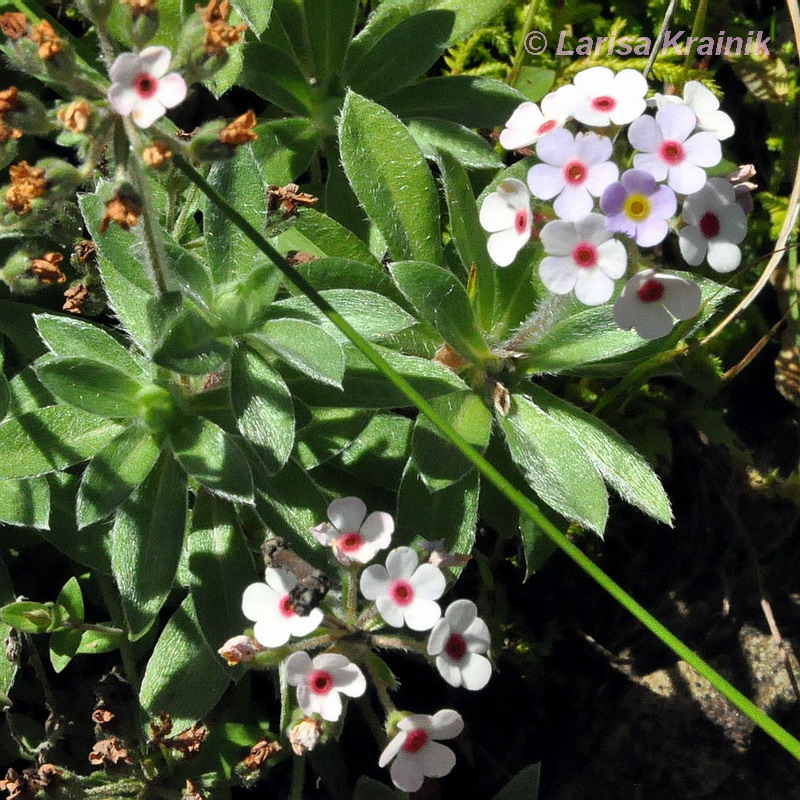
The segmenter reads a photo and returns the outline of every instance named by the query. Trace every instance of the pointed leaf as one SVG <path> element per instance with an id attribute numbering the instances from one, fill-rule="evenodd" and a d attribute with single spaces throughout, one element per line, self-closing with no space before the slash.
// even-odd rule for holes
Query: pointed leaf
<path id="1" fill-rule="evenodd" d="M 233 351 L 233 342 L 230 336 L 218 334 L 196 309 L 186 306 L 176 317 L 157 346 L 153 355 L 154 361 L 160 365 L 179 373 L 193 375 L 204 375 L 217 369 L 229 360 Z"/>
<path id="2" fill-rule="evenodd" d="M 260 166 L 266 184 L 282 186 L 294 181 L 307 170 L 315 155 L 320 143 L 318 130 L 306 118 L 287 118 L 267 121 L 256 126 L 254 132 L 259 138 L 252 143 L 253 154 Z"/>
<path id="3" fill-rule="evenodd" d="M 497 154 L 490 143 L 479 134 L 457 123 L 434 119 L 415 118 L 408 121 L 407 127 L 427 159 L 437 159 L 439 151 L 448 153 L 462 166 L 474 169 L 501 169 L 504 165 L 502 158 Z"/>
<path id="4" fill-rule="evenodd" d="M 319 81 L 323 81 L 340 72 L 352 37 L 356 14 L 359 5 L 358 0 L 304 0 L 303 4 L 306 28 L 315 66 L 315 73 Z"/>
<path id="5" fill-rule="evenodd" d="M 540 764 L 535 764 L 521 770 L 499 793 L 494 796 L 493 800 L 537 800 L 539 792 L 540 774 Z"/>
<path id="6" fill-rule="evenodd" d="M 272 6 L 272 0 L 231 0 L 231 5 L 237 10 L 239 14 L 251 30 L 257 35 L 263 32 L 269 23 Z"/>
<path id="7" fill-rule="evenodd" d="M 50 504 L 50 493 L 47 480 L 43 477 L 24 480 L 0 480 L 0 522 L 7 524 L 45 529 L 49 526 Z"/>

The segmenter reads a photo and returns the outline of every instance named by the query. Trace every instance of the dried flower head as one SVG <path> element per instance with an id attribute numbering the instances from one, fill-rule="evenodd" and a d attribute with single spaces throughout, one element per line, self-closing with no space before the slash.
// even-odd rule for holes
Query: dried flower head
<path id="1" fill-rule="evenodd" d="M 219 135 L 219 141 L 224 144 L 233 147 L 255 140 L 259 137 L 253 131 L 257 121 L 255 114 L 252 110 L 249 110 L 242 115 L 238 117 L 222 129 Z"/>
<path id="2" fill-rule="evenodd" d="M 20 130 L 9 126 L 0 118 L 0 143 L 4 143 L 12 139 L 19 139 L 24 133 Z"/>
<path id="3" fill-rule="evenodd" d="M 18 90 L 16 86 L 11 86 L 6 89 L 0 91 L 0 114 L 16 110 L 18 107 Z"/>
<path id="4" fill-rule="evenodd" d="M 465 359 L 446 342 L 435 353 L 432 360 L 452 371 L 456 372 L 465 367 L 467 363 Z"/>
<path id="5" fill-rule="evenodd" d="M 257 641 L 249 636 L 239 635 L 227 640 L 217 652 L 226 662 L 230 666 L 238 665 L 239 663 L 252 661 L 256 654 L 266 649 Z"/>
<path id="6" fill-rule="evenodd" d="M 293 726 L 289 733 L 289 739 L 294 753 L 299 756 L 303 756 L 307 752 L 312 751 L 318 742 L 321 735 L 322 725 L 319 720 L 308 717 L 304 717 L 300 722 Z"/>
<path id="7" fill-rule="evenodd" d="M 251 747 L 249 754 L 242 762 L 243 767 L 248 771 L 253 771 L 257 770 L 272 756 L 279 752 L 282 748 L 278 741 L 270 741 L 265 739 L 261 740 Z"/>
<path id="8" fill-rule="evenodd" d="M 130 6 L 133 18 L 136 18 L 144 14 L 150 13 L 156 10 L 158 0 L 120 0 L 120 4 Z"/>
<path id="9" fill-rule="evenodd" d="M 49 252 L 40 257 L 30 259 L 29 273 L 39 278 L 42 283 L 49 284 L 56 284 L 66 282 L 66 277 L 60 267 L 63 260 L 63 255 L 56 252 Z"/>
<path id="10" fill-rule="evenodd" d="M 65 301 L 61 309 L 73 314 L 80 315 L 84 313 L 85 307 L 90 299 L 90 290 L 84 283 L 80 283 L 69 288 L 64 293 Z"/>
<path id="11" fill-rule="evenodd" d="M 302 192 L 297 184 L 291 183 L 284 186 L 270 185 L 267 192 L 267 212 L 271 213 L 278 209 L 279 205 L 284 211 L 284 219 L 294 215 L 300 206 L 310 207 L 314 205 L 318 202 L 318 198 L 308 193 Z"/>
<path id="12" fill-rule="evenodd" d="M 94 710 L 91 716 L 92 720 L 98 725 L 103 726 L 112 723 L 116 718 L 114 712 L 109 709 L 101 707 Z"/>
<path id="13" fill-rule="evenodd" d="M 142 152 L 142 159 L 145 164 L 154 168 L 160 168 L 166 161 L 172 157 L 173 153 L 164 142 L 156 141 L 147 146 Z"/>
<path id="14" fill-rule="evenodd" d="M 106 209 L 105 214 L 99 226 L 99 232 L 104 233 L 107 229 L 110 223 L 114 222 L 127 231 L 136 224 L 141 213 L 141 210 L 137 203 L 130 197 L 117 192 L 113 198 L 106 205 Z"/>
<path id="15" fill-rule="evenodd" d="M 104 764 L 104 762 L 112 764 L 126 763 L 128 764 L 132 763 L 127 750 L 120 739 L 116 737 L 112 737 L 96 742 L 89 755 L 90 762 L 96 765 Z"/>
<path id="16" fill-rule="evenodd" d="M 56 31 L 48 21 L 43 19 L 39 23 L 32 26 L 30 36 L 31 40 L 39 45 L 38 52 L 39 57 L 45 61 L 53 59 L 63 48 L 63 42 L 56 33 Z"/>
<path id="17" fill-rule="evenodd" d="M 47 182 L 44 169 L 31 166 L 24 160 L 9 168 L 9 175 L 11 179 L 11 184 L 6 193 L 5 199 L 9 207 L 17 214 L 29 213 L 32 201 L 44 195 L 47 187 Z"/>
<path id="18" fill-rule="evenodd" d="M 0 31 L 12 40 L 17 40 L 25 36 L 28 30 L 28 20 L 24 13 L 16 12 L 7 12 L 0 15 Z"/>
<path id="19" fill-rule="evenodd" d="M 230 0 L 212 0 L 207 6 L 200 11 L 205 27 L 204 49 L 208 55 L 218 55 L 224 52 L 230 46 L 238 43 L 243 32 L 247 30 L 247 25 L 232 25 L 227 22 L 230 11 Z"/>
<path id="20" fill-rule="evenodd" d="M 59 121 L 70 131 L 74 133 L 82 133 L 86 131 L 91 121 L 91 109 L 87 100 L 75 100 L 67 106 L 60 108 L 57 114 Z"/>

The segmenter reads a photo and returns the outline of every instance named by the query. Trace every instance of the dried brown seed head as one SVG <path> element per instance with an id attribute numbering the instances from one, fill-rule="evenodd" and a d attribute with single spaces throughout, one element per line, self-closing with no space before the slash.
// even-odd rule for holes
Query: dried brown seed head
<path id="1" fill-rule="evenodd" d="M 32 201 L 44 195 L 47 185 L 44 169 L 30 166 L 25 160 L 9 168 L 9 175 L 11 179 L 11 184 L 6 193 L 6 201 L 9 207 L 17 214 L 29 213 Z"/>
<path id="2" fill-rule="evenodd" d="M 105 763 L 116 764 L 123 763 L 130 764 L 132 763 L 127 750 L 120 739 L 116 737 L 101 740 L 96 743 L 89 755 L 90 762 L 96 765 Z"/>
<path id="3" fill-rule="evenodd" d="M 115 223 L 125 230 L 128 230 L 136 224 L 141 214 L 141 210 L 137 203 L 127 195 L 123 195 L 118 192 L 106 205 L 105 215 L 101 221 L 99 228 L 101 234 L 106 231 L 111 222 Z"/>
<path id="4" fill-rule="evenodd" d="M 160 168 L 166 161 L 172 157 L 173 153 L 164 142 L 157 141 L 150 144 L 142 151 L 142 159 L 145 164 L 154 168 Z"/>
<path id="5" fill-rule="evenodd" d="M 12 40 L 17 40 L 25 36 L 28 31 L 28 20 L 24 13 L 16 12 L 8 12 L 0 15 L 0 31 Z"/>
<path id="6" fill-rule="evenodd" d="M 50 60 L 63 50 L 63 42 L 57 35 L 55 30 L 48 21 L 43 19 L 39 23 L 32 26 L 30 36 L 31 40 L 39 45 L 38 54 L 41 59 L 45 61 Z"/>
<path id="7" fill-rule="evenodd" d="M 65 128 L 74 133 L 82 133 L 86 131 L 91 121 L 91 109 L 89 103 L 85 100 L 77 100 L 60 109 L 57 114 L 58 118 Z"/>
<path id="8" fill-rule="evenodd" d="M 252 110 L 249 110 L 235 119 L 219 132 L 219 141 L 226 145 L 233 147 L 255 140 L 259 137 L 253 131 L 257 121 L 255 114 Z"/>
<path id="9" fill-rule="evenodd" d="M 158 0 L 120 0 L 120 4 L 130 6 L 133 18 L 136 18 L 144 14 L 150 13 L 156 10 L 158 2 Z"/>
<path id="10" fill-rule="evenodd" d="M 251 749 L 247 757 L 243 760 L 242 764 L 245 769 L 249 771 L 253 771 L 257 770 L 272 756 L 279 752 L 282 748 L 279 742 L 264 739 L 256 743 Z"/>
<path id="11" fill-rule="evenodd" d="M 56 252 L 49 252 L 40 257 L 30 259 L 29 273 L 38 277 L 41 282 L 47 284 L 56 284 L 66 282 L 66 277 L 60 267 L 63 260 L 63 255 Z"/>

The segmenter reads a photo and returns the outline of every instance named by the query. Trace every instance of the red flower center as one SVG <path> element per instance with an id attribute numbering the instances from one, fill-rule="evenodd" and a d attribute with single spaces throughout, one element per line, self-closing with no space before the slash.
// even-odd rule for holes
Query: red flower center
<path id="1" fill-rule="evenodd" d="M 156 93 L 159 83 L 157 78 L 147 73 L 140 73 L 133 79 L 133 87 L 141 99 L 149 99 Z"/>
<path id="2" fill-rule="evenodd" d="M 590 268 L 595 266 L 598 260 L 598 255 L 597 248 L 589 242 L 581 242 L 572 250 L 572 257 L 577 266 L 584 268 Z"/>
<path id="3" fill-rule="evenodd" d="M 282 616 L 286 618 L 290 618 L 296 615 L 288 593 L 279 600 L 279 611 Z"/>
<path id="4" fill-rule="evenodd" d="M 651 277 L 643 283 L 641 287 L 637 291 L 637 295 L 640 301 L 644 303 L 651 303 L 660 300 L 664 293 L 664 285 L 659 281 Z"/>
<path id="5" fill-rule="evenodd" d="M 585 181 L 588 176 L 588 169 L 584 163 L 576 160 L 567 163 L 563 169 L 563 174 L 567 183 L 573 185 L 579 185 Z"/>
<path id="6" fill-rule="evenodd" d="M 460 661 L 466 655 L 467 647 L 464 637 L 457 633 L 452 633 L 446 643 L 444 649 L 448 656 L 455 661 Z"/>
<path id="7" fill-rule="evenodd" d="M 600 96 L 593 99 L 591 103 L 593 109 L 603 112 L 608 112 L 613 110 L 616 106 L 617 102 L 613 97 L 607 96 Z"/>
<path id="8" fill-rule="evenodd" d="M 537 134 L 542 135 L 548 132 L 554 128 L 557 124 L 556 120 L 547 120 L 539 126 L 537 130 Z"/>
<path id="9" fill-rule="evenodd" d="M 683 145 L 679 142 L 672 140 L 667 140 L 662 143 L 659 149 L 659 155 L 663 161 L 670 165 L 679 165 L 685 158 L 685 151 Z"/>
<path id="10" fill-rule="evenodd" d="M 339 549 L 344 553 L 351 553 L 358 550 L 363 545 L 363 538 L 359 533 L 351 532 L 343 535 L 338 542 Z"/>
<path id="11" fill-rule="evenodd" d="M 422 749 L 428 741 L 429 737 L 426 731 L 422 729 L 413 729 L 406 734 L 405 740 L 402 746 L 402 751 L 409 753 L 415 753 Z"/>
<path id="12" fill-rule="evenodd" d="M 407 606 L 413 601 L 414 595 L 414 591 L 411 585 L 406 580 L 397 580 L 392 583 L 390 590 L 390 594 L 393 601 L 400 606 Z"/>
<path id="13" fill-rule="evenodd" d="M 707 239 L 713 239 L 720 233 L 720 223 L 717 215 L 710 211 L 707 211 L 700 220 L 699 226 L 702 233 Z"/>
<path id="14" fill-rule="evenodd" d="M 519 234 L 524 234 L 527 228 L 528 220 L 528 211 L 525 209 L 521 209 L 517 211 L 514 222 L 515 231 Z"/>
<path id="15" fill-rule="evenodd" d="M 333 687 L 333 680 L 331 674 L 324 670 L 314 670 L 310 675 L 308 681 L 308 686 L 313 694 L 324 695 L 330 692 Z"/>

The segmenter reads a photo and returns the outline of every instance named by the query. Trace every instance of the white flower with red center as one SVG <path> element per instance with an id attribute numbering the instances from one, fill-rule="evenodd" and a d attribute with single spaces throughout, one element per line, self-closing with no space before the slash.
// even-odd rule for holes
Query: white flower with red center
<path id="1" fill-rule="evenodd" d="M 633 276 L 625 285 L 620 296 L 615 303 L 613 311 L 615 320 L 622 330 L 635 329 L 638 335 L 649 340 L 660 338 L 670 333 L 673 327 L 673 317 L 682 320 L 691 319 L 697 312 L 701 302 L 701 291 L 698 285 L 677 276 L 658 273 L 651 269 L 646 269 Z"/>
<path id="2" fill-rule="evenodd" d="M 632 146 L 641 152 L 635 155 L 633 162 L 635 168 L 648 172 L 658 181 L 665 181 L 675 191 L 682 194 L 689 194 L 699 191 L 707 180 L 704 168 L 712 167 L 720 162 L 722 156 L 720 142 L 711 132 L 700 132 L 690 136 L 696 127 L 696 116 L 688 106 L 682 105 L 667 105 L 657 111 L 655 117 L 643 116 L 633 122 L 628 131 L 628 137 Z"/>
<path id="3" fill-rule="evenodd" d="M 120 54 L 113 63 L 109 72 L 112 84 L 108 91 L 108 97 L 114 112 L 124 116 L 129 115 L 140 128 L 148 128 L 169 109 L 175 107 L 185 99 L 188 87 L 182 76 L 175 72 L 166 74 L 172 57 L 169 49 L 161 46 L 150 46 L 138 53 L 128 52 Z"/>
<path id="4" fill-rule="evenodd" d="M 747 229 L 747 220 L 745 212 L 737 202 L 735 189 L 725 178 L 711 178 L 701 190 L 687 197 L 683 205 L 682 216 L 686 225 L 679 231 L 679 244 L 682 256 L 691 266 L 697 266 L 705 259 L 714 270 L 724 273 L 737 269 L 741 261 L 741 252 L 738 245 L 744 239 Z"/>
<path id="5" fill-rule="evenodd" d="M 455 687 L 463 686 L 470 690 L 480 690 L 487 684 L 491 676 L 491 664 L 483 654 L 488 651 L 490 644 L 489 630 L 485 622 L 477 616 L 477 607 L 471 600 L 461 599 L 450 604 L 445 611 L 444 617 L 437 622 L 430 634 L 427 646 L 427 653 L 436 657 L 436 667 L 446 682 Z"/>
<path id="6" fill-rule="evenodd" d="M 577 74 L 573 81 L 577 91 L 571 110 L 572 116 L 580 122 L 593 127 L 604 127 L 611 124 L 622 125 L 630 123 L 642 114 L 646 107 L 644 96 L 648 89 L 646 80 L 637 70 L 625 69 L 616 74 L 606 67 L 593 67 Z"/>
<path id="7" fill-rule="evenodd" d="M 535 165 L 528 171 L 527 182 L 531 193 L 537 198 L 549 200 L 555 197 L 554 210 L 561 219 L 575 221 L 590 213 L 594 205 L 593 197 L 601 196 L 606 187 L 617 179 L 619 172 L 618 167 L 608 159 L 613 151 L 611 139 L 591 132 L 574 135 L 561 127 L 547 134 L 537 142 L 536 153 L 544 163 Z"/>
<path id="8" fill-rule="evenodd" d="M 291 654 L 285 662 L 287 683 L 297 688 L 297 698 L 298 704 L 305 715 L 319 714 L 324 720 L 332 722 L 338 720 L 341 714 L 343 705 L 340 693 L 354 698 L 363 695 L 366 689 L 366 680 L 360 668 L 342 654 L 326 653 L 317 656 L 312 660 L 308 653 L 302 651 Z"/>
<path id="9" fill-rule="evenodd" d="M 245 617 L 254 622 L 254 638 L 265 647 L 279 647 L 286 643 L 291 636 L 300 637 L 306 636 L 319 626 L 323 618 L 323 612 L 318 608 L 313 609 L 307 616 L 300 616 L 294 611 L 289 594 L 297 584 L 297 578 L 286 570 L 267 568 L 265 572 L 265 582 L 248 585 L 244 592 L 242 602 L 242 610 Z"/>
<path id="10" fill-rule="evenodd" d="M 311 530 L 321 544 L 331 547 L 340 563 L 348 566 L 351 562 L 366 563 L 376 556 L 378 551 L 389 546 L 394 529 L 394 521 L 390 514 L 383 512 L 373 512 L 367 516 L 365 503 L 357 497 L 348 497 L 335 500 L 328 506 L 327 513 L 330 522 L 320 524 Z"/>
<path id="11" fill-rule="evenodd" d="M 635 239 L 638 245 L 644 247 L 652 247 L 663 241 L 668 231 L 667 220 L 675 214 L 677 207 L 677 201 L 674 193 L 669 187 L 662 185 L 658 186 L 652 175 L 644 171 L 633 169 L 622 174 L 621 181 L 610 184 L 603 193 L 600 204 L 602 211 L 607 215 L 606 224 L 607 230 L 624 233 Z"/>
<path id="12" fill-rule="evenodd" d="M 575 87 L 565 86 L 554 92 L 547 94 L 541 101 L 541 109 L 535 102 L 525 102 L 518 106 L 506 123 L 499 136 L 500 145 L 508 150 L 514 150 L 530 146 L 547 133 L 563 124 L 570 116 L 570 110 L 574 101 Z"/>
<path id="13" fill-rule="evenodd" d="M 455 710 L 443 709 L 432 715 L 416 714 L 405 717 L 397 725 L 399 732 L 389 743 L 381 755 L 378 766 L 384 767 L 393 760 L 390 773 L 394 785 L 402 791 L 415 792 L 421 787 L 425 777 L 440 778 L 452 771 L 456 761 L 455 755 L 451 749 L 437 741 L 455 738 L 462 732 L 464 725 L 462 717 Z"/>
<path id="14" fill-rule="evenodd" d="M 734 134 L 735 126 L 730 116 L 721 110 L 719 100 L 708 88 L 698 81 L 690 81 L 685 84 L 683 98 L 673 95 L 667 95 L 657 94 L 647 102 L 659 109 L 671 104 L 685 104 L 694 112 L 696 119 L 696 125 L 700 130 L 710 132 L 719 140 L 725 140 Z"/>
<path id="15" fill-rule="evenodd" d="M 392 627 L 402 627 L 404 623 L 411 629 L 417 631 L 430 630 L 441 616 L 441 610 L 437 601 L 444 592 L 446 585 L 444 576 L 440 569 L 429 563 L 419 564 L 419 559 L 413 548 L 402 546 L 391 551 L 386 558 L 386 566 L 372 565 L 363 572 L 360 579 L 360 587 L 362 594 L 367 600 L 374 601 L 383 620 Z"/>
<path id="16" fill-rule="evenodd" d="M 575 222 L 556 220 L 548 223 L 542 230 L 541 241 L 548 256 L 541 261 L 539 272 L 543 285 L 554 293 L 561 295 L 574 291 L 577 299 L 586 305 L 596 305 L 606 302 L 613 293 L 615 279 L 622 277 L 627 265 L 627 255 L 624 245 L 612 237 L 612 233 L 606 229 L 604 217 L 598 214 L 590 214 Z"/>
<path id="17" fill-rule="evenodd" d="M 532 217 L 530 206 L 530 195 L 525 184 L 516 179 L 508 178 L 499 184 L 496 191 L 487 195 L 480 208 L 479 221 L 482 227 L 491 234 L 487 241 L 487 250 L 491 259 L 499 266 L 504 267 L 512 263 L 520 250 L 531 239 Z"/>

